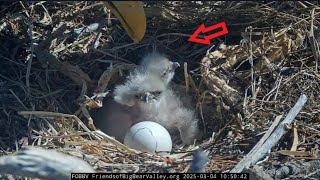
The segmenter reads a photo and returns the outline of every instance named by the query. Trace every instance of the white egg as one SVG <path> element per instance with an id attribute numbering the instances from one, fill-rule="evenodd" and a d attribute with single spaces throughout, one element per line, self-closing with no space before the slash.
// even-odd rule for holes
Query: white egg
<path id="1" fill-rule="evenodd" d="M 133 125 L 127 133 L 124 140 L 124 144 L 131 148 L 145 152 L 149 152 L 149 153 L 162 155 L 171 152 L 172 148 L 172 142 L 171 137 L 167 130 L 161 125 L 157 123 L 150 121 L 143 121 Z"/>

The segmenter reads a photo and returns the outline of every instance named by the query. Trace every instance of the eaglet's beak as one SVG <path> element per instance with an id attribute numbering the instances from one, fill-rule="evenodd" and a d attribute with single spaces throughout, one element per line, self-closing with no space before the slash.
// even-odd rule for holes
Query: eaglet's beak
<path id="1" fill-rule="evenodd" d="M 180 64 L 177 62 L 173 62 L 172 66 L 172 70 L 174 70 L 178 67 L 180 67 Z"/>

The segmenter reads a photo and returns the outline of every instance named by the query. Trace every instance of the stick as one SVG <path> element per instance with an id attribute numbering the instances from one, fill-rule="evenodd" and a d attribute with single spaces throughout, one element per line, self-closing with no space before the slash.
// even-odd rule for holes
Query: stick
<path id="1" fill-rule="evenodd" d="M 279 125 L 275 130 L 264 143 L 264 144 L 260 146 L 261 147 L 257 149 L 256 148 L 257 145 L 261 145 L 260 144 L 259 142 L 253 149 L 256 149 L 255 151 L 252 151 L 239 162 L 230 172 L 233 173 L 238 173 L 242 172 L 245 168 L 247 168 L 251 165 L 253 165 L 266 155 L 270 149 L 278 143 L 278 142 L 282 137 L 287 132 L 285 128 L 285 124 L 291 124 L 306 102 L 307 100 L 307 96 L 303 94 L 302 94 L 294 106 L 289 112 L 286 117 Z"/>

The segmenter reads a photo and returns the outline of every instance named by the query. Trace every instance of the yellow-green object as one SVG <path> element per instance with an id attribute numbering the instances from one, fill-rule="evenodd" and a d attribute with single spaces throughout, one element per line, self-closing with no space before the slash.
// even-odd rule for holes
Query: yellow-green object
<path id="1" fill-rule="evenodd" d="M 135 43 L 139 42 L 143 37 L 145 33 L 146 29 L 146 18 L 145 13 L 143 7 L 143 3 L 140 1 L 103 1 L 103 2 L 119 20 L 130 37 Z"/>

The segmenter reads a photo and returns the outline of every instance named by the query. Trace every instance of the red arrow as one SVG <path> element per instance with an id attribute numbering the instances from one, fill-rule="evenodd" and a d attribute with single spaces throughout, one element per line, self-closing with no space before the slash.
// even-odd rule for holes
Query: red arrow
<path id="1" fill-rule="evenodd" d="M 199 28 L 192 34 L 188 40 L 188 41 L 193 42 L 210 45 L 210 39 L 211 39 L 227 34 L 228 32 L 225 22 L 222 22 L 208 27 L 207 28 L 203 25 L 205 24 L 201 24 Z M 222 31 L 220 31 L 210 35 L 204 37 L 204 39 L 200 39 L 196 37 L 202 32 L 203 33 L 205 33 L 211 31 L 218 28 L 222 28 Z"/>

